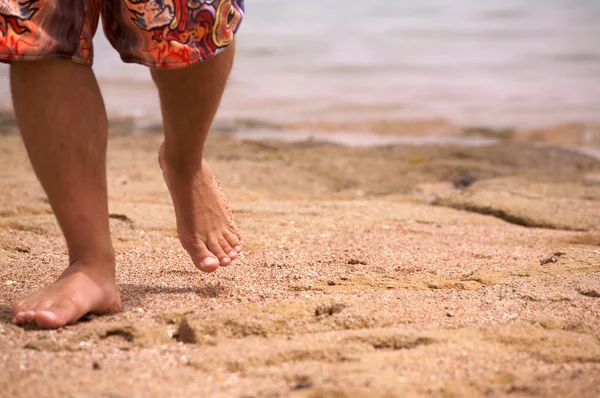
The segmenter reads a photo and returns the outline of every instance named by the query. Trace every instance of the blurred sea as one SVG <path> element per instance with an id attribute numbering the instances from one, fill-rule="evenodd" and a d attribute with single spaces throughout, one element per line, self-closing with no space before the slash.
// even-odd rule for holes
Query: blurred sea
<path id="1" fill-rule="evenodd" d="M 573 121 L 600 123 L 600 0 L 508 0 L 498 1 L 448 0 L 302 0 L 251 0 L 246 2 L 246 16 L 238 36 L 238 57 L 218 118 L 222 120 L 247 119 L 275 122 L 364 121 L 374 120 L 443 118 L 462 125 L 538 127 Z M 95 69 L 111 115 L 157 120 L 159 116 L 158 100 L 146 69 L 140 66 L 123 64 L 99 31 L 95 41 Z M 0 69 L 0 107 L 10 107 L 6 65 Z"/>

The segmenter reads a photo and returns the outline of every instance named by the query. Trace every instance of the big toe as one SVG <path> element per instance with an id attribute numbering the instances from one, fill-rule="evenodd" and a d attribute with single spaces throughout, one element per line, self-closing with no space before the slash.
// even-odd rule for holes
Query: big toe
<path id="1" fill-rule="evenodd" d="M 196 262 L 199 269 L 203 271 L 208 273 L 216 271 L 219 267 L 220 266 L 220 262 L 217 258 L 209 256 L 204 257 L 201 261 L 199 266 Z"/>
<path id="2" fill-rule="evenodd" d="M 220 264 L 219 260 L 207 247 L 205 243 L 199 240 L 193 239 L 185 242 L 184 246 L 190 255 L 193 261 L 197 268 L 204 272 L 208 273 L 213 272 L 219 268 Z"/>
<path id="3" fill-rule="evenodd" d="M 72 303 L 65 301 L 66 302 L 56 304 L 46 310 L 40 310 L 35 312 L 34 320 L 37 325 L 42 328 L 58 328 L 64 326 L 73 320 L 79 319 L 82 316 L 86 314 L 81 311 L 78 311 L 76 306 Z"/>
<path id="4" fill-rule="evenodd" d="M 35 322 L 39 327 L 44 328 L 58 328 L 64 326 L 67 322 L 55 313 L 49 310 L 45 310 L 43 311 L 37 311 L 35 314 Z"/>

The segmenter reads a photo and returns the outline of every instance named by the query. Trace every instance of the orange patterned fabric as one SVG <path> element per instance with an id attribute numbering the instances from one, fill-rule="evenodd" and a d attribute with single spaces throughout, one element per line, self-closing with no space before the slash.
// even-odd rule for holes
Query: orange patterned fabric
<path id="1" fill-rule="evenodd" d="M 230 45 L 244 16 L 244 0 L 0 0 L 0 61 L 5 62 L 58 58 L 67 59 L 90 66 L 93 61 L 93 50 L 92 41 L 102 15 L 104 33 L 125 62 L 138 63 L 156 68 L 173 68 L 184 67 L 209 58 Z"/>

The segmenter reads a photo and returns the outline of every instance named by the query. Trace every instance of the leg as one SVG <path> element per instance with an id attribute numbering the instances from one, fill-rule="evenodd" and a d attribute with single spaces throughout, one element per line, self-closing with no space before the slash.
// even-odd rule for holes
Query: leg
<path id="1" fill-rule="evenodd" d="M 160 152 L 159 158 L 164 177 L 173 199 L 177 221 L 179 238 L 197 267 L 206 272 L 212 272 L 220 266 L 227 266 L 236 258 L 241 249 L 239 234 L 232 221 L 231 215 L 219 186 L 203 157 L 205 140 L 221 99 L 234 57 L 234 45 L 220 54 L 206 61 L 187 68 L 174 70 L 153 70 L 152 75 L 159 90 L 165 131 L 165 140 Z"/>
<path id="2" fill-rule="evenodd" d="M 88 312 L 106 312 L 119 310 L 121 304 L 115 281 L 114 253 L 109 232 L 105 162 L 107 141 L 107 125 L 105 109 L 97 83 L 91 68 L 63 60 L 48 60 L 31 62 L 13 63 L 10 69 L 12 93 L 17 121 L 34 170 L 47 194 L 51 205 L 66 239 L 71 263 L 57 281 L 15 304 L 13 310 L 15 322 L 19 324 L 34 322 L 41 327 L 56 328 L 76 321 Z"/>

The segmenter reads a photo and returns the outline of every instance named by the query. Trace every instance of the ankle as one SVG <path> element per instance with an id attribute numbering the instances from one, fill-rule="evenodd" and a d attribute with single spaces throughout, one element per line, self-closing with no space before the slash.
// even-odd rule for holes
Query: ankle
<path id="1" fill-rule="evenodd" d="M 203 168 L 203 150 L 186 149 L 188 150 L 173 149 L 166 142 L 160 147 L 159 158 L 163 170 L 180 176 L 190 175 L 194 175 Z"/>
<path id="2" fill-rule="evenodd" d="M 69 257 L 69 265 L 80 264 L 85 264 L 91 267 L 106 267 L 109 263 L 113 269 L 116 262 L 116 257 L 113 249 L 111 247 L 110 249 L 100 250 L 70 250 Z"/>

